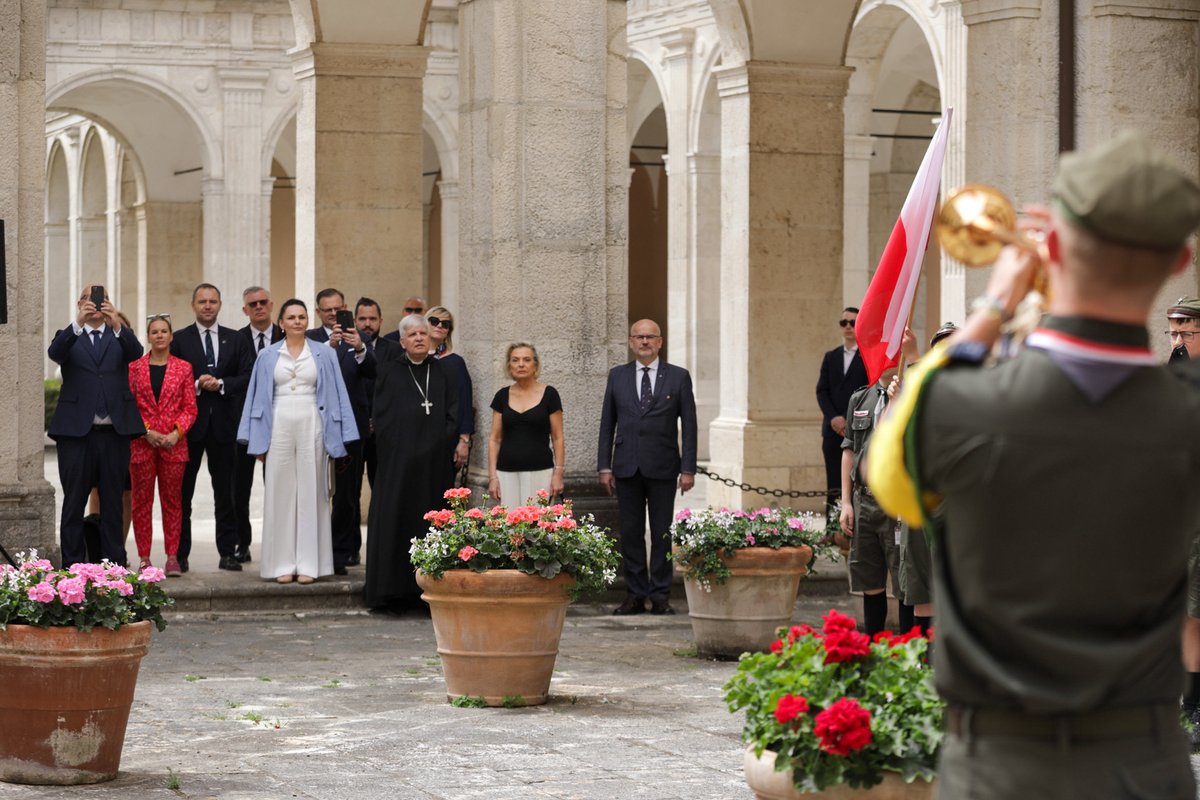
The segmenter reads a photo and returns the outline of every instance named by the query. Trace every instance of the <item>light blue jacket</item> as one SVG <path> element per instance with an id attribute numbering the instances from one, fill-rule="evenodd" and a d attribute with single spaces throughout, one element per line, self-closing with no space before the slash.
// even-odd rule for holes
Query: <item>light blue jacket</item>
<path id="1" fill-rule="evenodd" d="M 349 398 L 340 370 L 337 353 L 331 347 L 310 341 L 309 347 L 318 368 L 316 402 L 321 418 L 325 450 L 330 456 L 339 458 L 348 455 L 344 443 L 360 439 Z M 238 431 L 238 441 L 247 445 L 249 455 L 257 455 L 268 452 L 272 436 L 273 408 L 275 381 L 274 376 L 281 350 L 287 344 L 285 339 L 263 349 L 256 359 L 246 396 Z"/>

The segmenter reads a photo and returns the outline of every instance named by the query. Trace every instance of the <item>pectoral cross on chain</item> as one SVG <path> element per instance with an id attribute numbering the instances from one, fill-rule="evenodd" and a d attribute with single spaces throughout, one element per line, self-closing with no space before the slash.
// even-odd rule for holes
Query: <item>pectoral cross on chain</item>
<path id="1" fill-rule="evenodd" d="M 426 400 L 420 404 L 424 408 L 426 416 L 430 415 L 430 410 L 432 406 L 432 402 Z"/>

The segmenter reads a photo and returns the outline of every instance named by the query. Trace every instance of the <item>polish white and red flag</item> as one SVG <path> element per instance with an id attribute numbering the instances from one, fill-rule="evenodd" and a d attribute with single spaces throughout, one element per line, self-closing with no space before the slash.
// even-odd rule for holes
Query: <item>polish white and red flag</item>
<path id="1" fill-rule="evenodd" d="M 937 201 L 949 127 L 954 109 L 948 108 L 944 113 L 915 177 L 860 308 L 855 327 L 859 349 L 871 384 L 877 381 L 884 371 L 897 365 L 904 331 L 909 320 Z"/>

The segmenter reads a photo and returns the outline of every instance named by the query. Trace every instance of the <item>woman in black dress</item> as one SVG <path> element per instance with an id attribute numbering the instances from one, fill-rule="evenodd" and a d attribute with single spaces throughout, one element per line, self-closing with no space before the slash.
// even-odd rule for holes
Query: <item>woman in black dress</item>
<path id="1" fill-rule="evenodd" d="M 565 448 L 561 399 L 554 387 L 539 382 L 540 363 L 535 347 L 525 343 L 516 343 L 507 347 L 506 364 L 514 383 L 499 390 L 491 403 L 493 414 L 488 456 L 489 474 L 489 496 L 511 507 L 522 504 L 542 490 L 553 496 L 563 493 Z"/>
<path id="2" fill-rule="evenodd" d="M 455 471 L 461 470 L 468 461 L 470 449 L 470 439 L 474 432 L 473 391 L 470 373 L 462 356 L 454 352 L 453 338 L 454 318 L 444 306 L 434 306 L 425 314 L 429 325 L 433 356 L 445 365 L 457 381 L 459 425 L 457 437 L 451 449 L 451 457 Z"/>

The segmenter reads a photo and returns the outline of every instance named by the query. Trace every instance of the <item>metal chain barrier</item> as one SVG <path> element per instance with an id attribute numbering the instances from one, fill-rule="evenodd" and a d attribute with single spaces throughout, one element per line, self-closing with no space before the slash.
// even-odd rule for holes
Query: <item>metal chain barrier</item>
<path id="1" fill-rule="evenodd" d="M 840 491 L 834 490 L 793 490 L 771 489 L 765 487 L 753 486 L 744 482 L 739 483 L 729 478 L 724 477 L 703 467 L 697 467 L 697 472 L 723 484 L 730 487 L 739 489 L 744 492 L 754 492 L 760 495 L 769 495 L 774 497 L 809 498 L 840 496 Z"/>

